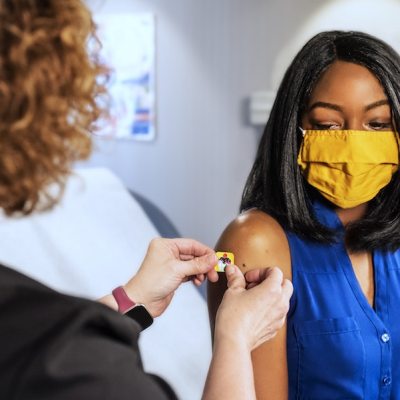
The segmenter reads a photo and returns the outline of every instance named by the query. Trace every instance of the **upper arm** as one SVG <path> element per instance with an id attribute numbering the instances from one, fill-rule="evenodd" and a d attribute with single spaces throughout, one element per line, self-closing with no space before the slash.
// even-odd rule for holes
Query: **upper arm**
<path id="1" fill-rule="evenodd" d="M 235 264 L 245 273 L 251 269 L 276 266 L 280 268 L 286 278 L 291 279 L 291 267 L 289 246 L 283 229 L 273 218 L 262 212 L 253 210 L 242 214 L 229 225 L 222 234 L 216 245 L 216 250 L 233 252 L 235 257 Z M 255 380 L 257 399 L 272 399 L 276 400 L 287 399 L 288 394 L 288 380 L 286 354 L 286 326 L 284 326 L 274 338 L 253 351 L 252 356 Z M 208 283 L 208 304 L 211 327 L 214 331 L 215 316 L 219 305 L 226 289 L 226 279 L 221 273 L 218 283 Z"/>

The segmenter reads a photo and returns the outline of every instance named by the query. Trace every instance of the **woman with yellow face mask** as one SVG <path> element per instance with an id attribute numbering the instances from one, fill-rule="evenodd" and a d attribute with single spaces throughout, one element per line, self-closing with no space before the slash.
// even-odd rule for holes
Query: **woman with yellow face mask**
<path id="1" fill-rule="evenodd" d="M 319 34 L 310 40 L 297 55 L 283 78 L 252 169 L 244 190 L 240 214 L 224 231 L 216 246 L 218 250 L 234 252 L 236 264 L 245 272 L 258 267 L 280 266 L 285 276 L 293 280 L 294 291 L 286 325 L 274 339 L 253 352 L 257 399 L 400 399 L 400 210 L 399 139 L 397 131 L 400 124 L 400 56 L 380 40 L 363 33 L 334 31 Z M 209 306 L 211 325 L 224 291 L 224 284 L 221 280 L 215 284 L 209 284 Z"/>

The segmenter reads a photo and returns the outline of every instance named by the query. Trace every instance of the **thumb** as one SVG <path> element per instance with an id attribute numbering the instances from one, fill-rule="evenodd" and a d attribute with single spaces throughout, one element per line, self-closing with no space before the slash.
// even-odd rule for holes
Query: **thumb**
<path id="1" fill-rule="evenodd" d="M 206 273 L 217 264 L 218 260 L 214 252 L 200 257 L 196 257 L 190 260 L 182 262 L 182 268 L 181 270 L 185 277 L 189 277 L 195 275 L 202 274 Z"/>
<path id="2" fill-rule="evenodd" d="M 246 282 L 243 274 L 236 265 L 230 265 L 225 268 L 225 271 L 227 279 L 227 284 L 228 288 L 243 288 L 243 290 L 246 286 Z"/>

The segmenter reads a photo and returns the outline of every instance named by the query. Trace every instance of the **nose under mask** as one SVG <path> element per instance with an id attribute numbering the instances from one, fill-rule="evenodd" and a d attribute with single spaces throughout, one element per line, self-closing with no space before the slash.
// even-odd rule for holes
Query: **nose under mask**
<path id="1" fill-rule="evenodd" d="M 389 184 L 393 174 L 397 171 L 399 163 L 399 156 L 398 133 L 391 131 L 328 130 L 305 130 L 297 161 L 306 180 L 322 194 L 329 201 L 341 208 L 350 208 L 369 201 L 375 197 L 382 188 Z"/>

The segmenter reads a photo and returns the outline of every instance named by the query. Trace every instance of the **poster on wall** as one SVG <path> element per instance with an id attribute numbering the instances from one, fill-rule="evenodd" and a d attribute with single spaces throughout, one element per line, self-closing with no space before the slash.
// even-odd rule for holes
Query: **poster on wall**
<path id="1" fill-rule="evenodd" d="M 150 13 L 128 13 L 126 14 L 119 14 L 95 15 L 95 20 L 98 25 L 98 35 L 102 45 L 101 56 L 107 65 L 111 68 L 111 72 L 108 87 L 110 95 L 110 103 L 109 107 L 110 121 L 100 131 L 101 136 L 110 136 L 122 139 L 128 139 L 149 141 L 154 140 L 156 115 L 155 108 L 155 16 Z"/>

